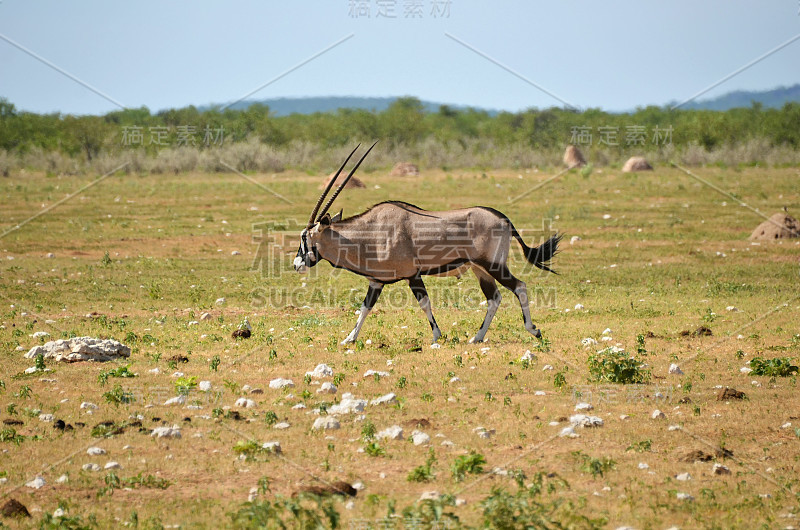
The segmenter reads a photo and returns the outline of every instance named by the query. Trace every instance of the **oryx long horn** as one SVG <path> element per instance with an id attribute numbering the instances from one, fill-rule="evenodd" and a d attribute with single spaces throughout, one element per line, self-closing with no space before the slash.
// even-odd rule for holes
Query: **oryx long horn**
<path id="1" fill-rule="evenodd" d="M 343 170 L 349 160 L 360 146 L 359 143 L 354 150 L 350 153 L 342 165 L 336 173 L 330 180 L 315 206 L 313 210 L 308 223 L 307 228 L 310 228 L 314 224 L 316 215 L 319 210 L 320 206 L 329 192 L 332 187 L 340 174 Z"/>
<path id="2" fill-rule="evenodd" d="M 319 215 L 317 221 L 322 218 L 331 206 L 338 195 L 342 191 L 349 180 L 353 176 L 355 172 L 372 149 L 378 142 L 377 140 L 365 153 L 354 167 L 340 185 L 325 205 Z"/>

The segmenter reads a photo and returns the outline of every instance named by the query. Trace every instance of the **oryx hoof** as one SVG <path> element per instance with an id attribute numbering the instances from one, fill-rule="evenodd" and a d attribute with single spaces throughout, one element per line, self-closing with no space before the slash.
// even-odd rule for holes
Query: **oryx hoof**
<path id="1" fill-rule="evenodd" d="M 531 332 L 535 338 L 540 339 L 541 337 L 541 333 L 540 329 L 536 328 L 534 328 Z"/>
<path id="2" fill-rule="evenodd" d="M 476 336 L 475 336 L 468 341 L 469 344 L 473 344 L 485 342 L 483 338 L 479 338 Z"/>

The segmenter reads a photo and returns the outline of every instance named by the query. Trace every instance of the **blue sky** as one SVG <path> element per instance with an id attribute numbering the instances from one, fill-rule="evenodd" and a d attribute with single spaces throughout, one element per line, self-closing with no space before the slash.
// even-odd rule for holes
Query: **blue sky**
<path id="1" fill-rule="evenodd" d="M 29 50 L 125 106 L 160 109 L 235 100 L 346 37 L 353 36 L 254 94 L 252 98 L 342 95 L 371 96 L 411 95 L 433 101 L 509 110 L 563 105 L 559 99 L 581 108 L 625 109 L 686 99 L 800 33 L 799 1 L 627 1 L 623 2 L 423 0 L 342 0 L 137 2 L 0 0 L 0 94 L 23 110 L 94 115 L 116 109 L 116 105 L 11 45 L 6 38 Z M 702 96 L 709 97 L 737 89 L 760 90 L 800 83 L 800 39 Z M 496 65 L 492 60 L 507 66 L 526 81 Z M 543 92 L 530 83 L 541 86 L 557 98 Z"/>

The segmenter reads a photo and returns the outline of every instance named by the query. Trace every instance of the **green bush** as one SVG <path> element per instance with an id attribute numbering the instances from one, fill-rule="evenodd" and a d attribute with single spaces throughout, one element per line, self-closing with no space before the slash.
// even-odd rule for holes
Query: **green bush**
<path id="1" fill-rule="evenodd" d="M 650 370 L 644 369 L 644 363 L 618 347 L 609 347 L 591 355 L 588 360 L 590 379 L 595 382 L 626 384 L 641 384 L 649 382 L 651 375 Z"/>
<path id="2" fill-rule="evenodd" d="M 800 370 L 797 365 L 791 365 L 791 357 L 767 359 L 759 357 L 754 357 L 749 364 L 752 370 L 752 375 L 774 377 L 786 377 L 796 375 Z"/>

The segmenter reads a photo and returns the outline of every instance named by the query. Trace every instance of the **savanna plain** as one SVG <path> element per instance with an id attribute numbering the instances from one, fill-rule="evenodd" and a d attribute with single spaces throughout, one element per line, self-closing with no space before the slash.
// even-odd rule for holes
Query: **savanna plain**
<path id="1" fill-rule="evenodd" d="M 799 525 L 800 409 L 796 381 L 800 341 L 799 240 L 749 242 L 750 232 L 772 212 L 800 210 L 797 167 L 710 167 L 683 170 L 665 165 L 648 172 L 623 173 L 615 166 L 558 173 L 558 169 L 423 170 L 421 176 L 389 177 L 387 168 L 359 172 L 367 187 L 344 191 L 332 209 L 351 216 L 382 200 L 403 200 L 433 211 L 484 204 L 506 213 L 530 246 L 557 231 L 565 235 L 551 275 L 530 267 L 513 241 L 509 268 L 527 284 L 541 341 L 524 330 L 517 301 L 508 290 L 484 344 L 469 344 L 487 309 L 474 274 L 425 280 L 443 336 L 432 349 L 428 322 L 404 281 L 386 288 L 354 345 L 338 345 L 353 327 L 368 283 L 362 277 L 321 264 L 302 277 L 290 266 L 324 176 L 304 172 L 141 175 L 120 170 L 80 192 L 99 176 L 63 176 L 24 172 L 0 179 L 0 357 L 0 505 L 13 498 L 27 507 L 30 518 L 3 517 L 2 524 L 17 527 L 268 528 L 539 528 L 782 528 Z M 129 359 L 104 363 L 59 363 L 22 357 L 32 346 L 73 335 L 112 338 L 132 347 Z M 343 414 L 331 414 L 347 393 L 368 403 Z M 153 428 L 178 427 L 181 437 L 153 437 Z M 341 480 L 356 487 L 355 496 L 330 493 Z M 339 429 L 312 429 L 315 421 L 330 415 Z M 378 435 L 392 425 L 403 428 L 398 440 Z M 323 363 L 332 371 L 321 379 L 307 374 Z M 290 379 L 294 386 L 269 388 L 277 378 Z M 250 338 L 232 337 L 234 330 L 252 327 Z M 39 476 L 45 481 L 38 490 L 26 485 Z M 337 393 L 320 393 L 324 383 L 333 383 Z"/>

